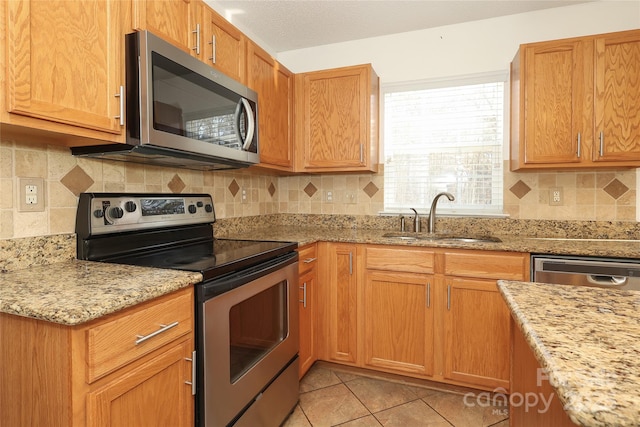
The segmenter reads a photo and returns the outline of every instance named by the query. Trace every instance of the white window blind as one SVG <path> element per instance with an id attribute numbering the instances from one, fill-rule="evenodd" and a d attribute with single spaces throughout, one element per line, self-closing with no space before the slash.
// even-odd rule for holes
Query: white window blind
<path id="1" fill-rule="evenodd" d="M 504 97 L 505 73 L 463 79 L 432 82 L 427 81 L 401 86 L 388 86 L 383 89 L 384 139 L 384 212 L 403 212 L 412 207 L 424 211 L 428 209 L 433 198 L 438 192 L 447 191 L 456 197 L 455 202 L 442 201 L 438 208 L 438 213 L 461 214 L 501 214 L 503 205 L 503 142 L 505 107 Z"/>

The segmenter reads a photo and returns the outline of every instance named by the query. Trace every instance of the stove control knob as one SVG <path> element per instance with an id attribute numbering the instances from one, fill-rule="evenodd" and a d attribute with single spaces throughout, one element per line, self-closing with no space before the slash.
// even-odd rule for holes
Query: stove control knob
<path id="1" fill-rule="evenodd" d="M 202 206 L 203 208 L 203 203 L 202 201 L 198 201 L 197 203 L 197 207 L 201 208 Z"/>
<path id="2" fill-rule="evenodd" d="M 194 214 L 196 213 L 197 209 L 195 205 L 191 204 L 192 205 L 189 205 L 188 209 L 189 213 Z"/>
<path id="3" fill-rule="evenodd" d="M 131 201 L 127 201 L 125 204 L 125 210 L 128 212 L 135 212 L 137 208 L 137 206 L 135 202 Z"/>
<path id="4" fill-rule="evenodd" d="M 93 213 L 93 215 L 97 218 L 101 218 L 105 215 L 104 214 L 103 210 L 99 209 L 96 209 Z"/>
<path id="5" fill-rule="evenodd" d="M 119 207 L 112 207 L 109 212 L 111 217 L 114 218 L 118 219 L 123 217 L 124 213 L 123 209 Z"/>
<path id="6" fill-rule="evenodd" d="M 211 213 L 213 210 L 213 208 L 211 204 L 206 204 L 205 206 L 205 210 L 207 213 Z"/>

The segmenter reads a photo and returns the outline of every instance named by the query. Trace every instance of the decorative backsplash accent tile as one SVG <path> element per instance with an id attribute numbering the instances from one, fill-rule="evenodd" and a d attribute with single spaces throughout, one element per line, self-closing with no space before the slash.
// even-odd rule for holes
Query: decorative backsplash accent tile
<path id="1" fill-rule="evenodd" d="M 630 189 L 624 184 L 616 178 L 603 188 L 604 191 L 612 197 L 617 200 Z"/>
<path id="2" fill-rule="evenodd" d="M 170 190 L 174 193 L 180 193 L 185 189 L 186 185 L 183 180 L 182 180 L 178 174 L 175 174 L 171 180 L 167 185 Z"/>
<path id="3" fill-rule="evenodd" d="M 234 198 L 240 189 L 240 187 L 238 184 L 234 178 L 228 187 L 228 189 Z"/>
<path id="4" fill-rule="evenodd" d="M 270 184 L 267 190 L 268 190 L 269 194 L 273 197 L 276 191 L 276 188 L 273 183 L 270 183 Z"/>
<path id="5" fill-rule="evenodd" d="M 318 190 L 316 186 L 312 183 L 308 183 L 306 187 L 304 188 L 304 192 L 310 197 L 312 197 Z"/>
<path id="6" fill-rule="evenodd" d="M 67 173 L 60 181 L 64 186 L 76 196 L 80 196 L 80 193 L 84 192 L 88 189 L 94 184 L 94 180 L 79 166 L 76 166 Z"/>
<path id="7" fill-rule="evenodd" d="M 511 192 L 519 199 L 521 199 L 527 194 L 531 191 L 531 188 L 525 183 L 521 180 L 518 180 L 510 189 Z"/>
<path id="8" fill-rule="evenodd" d="M 369 182 L 363 189 L 363 190 L 369 197 L 373 197 L 379 190 L 379 189 L 373 182 Z"/>

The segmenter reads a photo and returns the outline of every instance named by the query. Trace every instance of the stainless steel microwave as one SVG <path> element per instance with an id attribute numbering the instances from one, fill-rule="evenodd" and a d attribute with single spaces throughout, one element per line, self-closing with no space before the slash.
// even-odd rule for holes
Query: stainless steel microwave
<path id="1" fill-rule="evenodd" d="M 207 170 L 245 167 L 259 162 L 257 94 L 250 89 L 148 31 L 142 31 L 126 35 L 126 102 L 126 144 L 116 144 L 72 148 L 73 155 L 77 155 Z"/>

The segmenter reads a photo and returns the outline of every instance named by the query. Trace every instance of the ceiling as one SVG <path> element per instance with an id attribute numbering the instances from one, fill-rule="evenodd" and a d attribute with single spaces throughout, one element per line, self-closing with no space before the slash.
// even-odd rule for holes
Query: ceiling
<path id="1" fill-rule="evenodd" d="M 593 0 L 394 0 L 207 0 L 208 4 L 249 35 L 257 38 L 277 53 L 285 51 L 366 38 L 424 29 L 533 11 L 582 3 Z"/>

